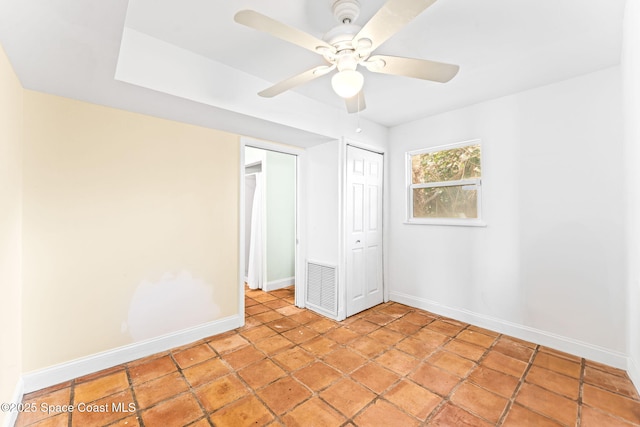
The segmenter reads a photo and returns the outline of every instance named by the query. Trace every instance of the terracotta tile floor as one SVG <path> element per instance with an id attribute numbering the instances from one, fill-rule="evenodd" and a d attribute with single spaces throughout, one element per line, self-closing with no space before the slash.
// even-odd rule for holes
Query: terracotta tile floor
<path id="1" fill-rule="evenodd" d="M 418 426 L 640 426 L 640 400 L 637 392 L 623 371 L 396 303 L 385 303 L 339 323 L 293 306 L 293 288 L 268 293 L 247 290 L 245 327 L 26 395 L 23 402 L 37 405 L 86 405 L 84 411 L 53 413 L 21 413 L 17 426 L 198 426 Z M 113 410 L 113 404 L 121 404 L 120 410 Z"/>

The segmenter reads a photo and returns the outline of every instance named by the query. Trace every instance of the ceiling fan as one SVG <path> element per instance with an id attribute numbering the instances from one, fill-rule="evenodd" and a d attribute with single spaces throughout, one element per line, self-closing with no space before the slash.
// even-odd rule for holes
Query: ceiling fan
<path id="1" fill-rule="evenodd" d="M 452 79 L 458 72 L 460 66 L 420 59 L 382 55 L 372 55 L 372 52 L 385 42 L 409 22 L 433 4 L 437 0 L 388 0 L 363 27 L 353 24 L 360 12 L 359 0 L 331 0 L 333 14 L 339 24 L 327 32 L 321 40 L 312 35 L 282 23 L 253 10 L 243 10 L 235 14 L 235 21 L 248 27 L 265 32 L 281 39 L 322 55 L 326 63 L 284 80 L 260 92 L 259 96 L 272 97 L 327 74 L 336 69 L 331 81 L 334 91 L 346 101 L 348 113 L 360 112 L 366 107 L 363 92 L 364 76 L 356 69 L 360 65 L 372 72 L 404 76 L 443 83 Z"/>

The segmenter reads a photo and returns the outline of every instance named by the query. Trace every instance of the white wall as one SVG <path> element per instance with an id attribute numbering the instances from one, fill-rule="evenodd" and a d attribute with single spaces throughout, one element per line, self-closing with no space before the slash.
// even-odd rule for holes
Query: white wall
<path id="1" fill-rule="evenodd" d="M 622 141 L 620 68 L 616 67 L 406 124 L 390 130 L 390 199 L 389 286 L 391 299 L 415 305 L 618 366 L 624 364 L 625 340 L 624 184 Z M 404 225 L 406 200 L 404 159 L 406 151 L 481 137 L 483 146 L 483 207 L 487 228 L 413 225 Z"/>
<path id="2" fill-rule="evenodd" d="M 306 165 L 307 221 L 307 256 L 308 260 L 330 265 L 337 266 L 339 262 L 339 224 L 340 212 L 339 207 L 340 173 L 340 141 L 333 141 L 327 143 L 308 148 L 306 154 Z"/>
<path id="3" fill-rule="evenodd" d="M 629 314 L 628 335 L 628 343 L 629 362 L 627 370 L 636 387 L 640 389 L 640 174 L 637 170 L 640 159 L 640 0 L 627 0 L 624 29 L 624 40 L 622 64 L 624 90 L 625 144 L 625 154 L 628 183 L 627 187 L 628 207 L 628 270 L 629 274 L 628 287 Z"/>
<path id="4" fill-rule="evenodd" d="M 266 162 L 265 157 L 266 153 L 265 150 L 260 149 L 253 147 L 245 147 L 245 158 L 244 162 L 246 166 L 247 165 L 258 162 Z"/>

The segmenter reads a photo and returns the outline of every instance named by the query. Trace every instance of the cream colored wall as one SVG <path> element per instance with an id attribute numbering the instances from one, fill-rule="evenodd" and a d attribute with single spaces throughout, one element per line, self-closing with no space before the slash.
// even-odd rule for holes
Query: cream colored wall
<path id="1" fill-rule="evenodd" d="M 0 332 L 0 402 L 10 402 L 19 380 L 21 372 L 21 228 L 21 209 L 22 191 L 21 186 L 22 114 L 23 90 L 7 58 L 2 46 L 0 46 L 0 323 L 1 327 Z M 0 425 L 4 425 L 4 419 L 10 415 L 0 411 Z"/>
<path id="2" fill-rule="evenodd" d="M 25 90 L 24 205 L 23 365 L 27 372 L 236 314 L 238 309 L 238 274 L 239 136 Z"/>

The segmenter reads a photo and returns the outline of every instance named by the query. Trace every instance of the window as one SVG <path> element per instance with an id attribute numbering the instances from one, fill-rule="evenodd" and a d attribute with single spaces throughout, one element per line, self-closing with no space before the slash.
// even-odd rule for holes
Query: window
<path id="1" fill-rule="evenodd" d="M 422 224 L 475 225 L 483 225 L 481 213 L 481 145 L 479 140 L 474 140 L 461 143 L 408 152 L 407 157 L 408 205 L 408 222 Z"/>

